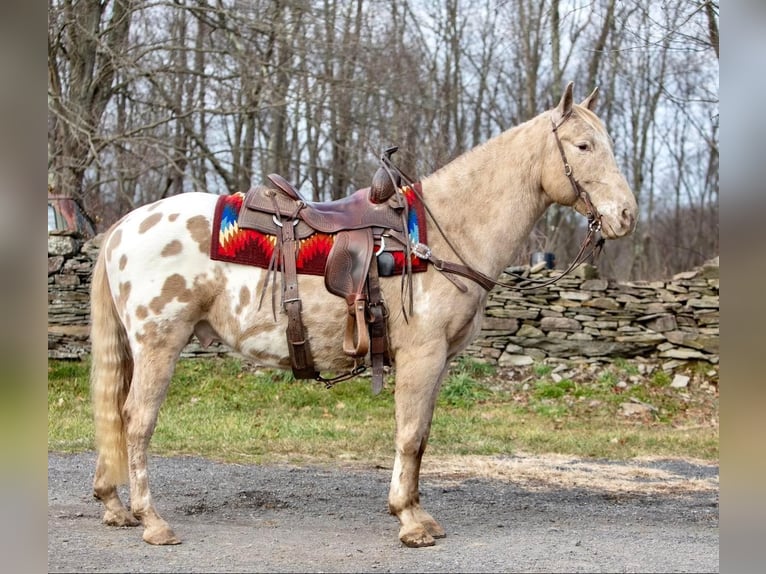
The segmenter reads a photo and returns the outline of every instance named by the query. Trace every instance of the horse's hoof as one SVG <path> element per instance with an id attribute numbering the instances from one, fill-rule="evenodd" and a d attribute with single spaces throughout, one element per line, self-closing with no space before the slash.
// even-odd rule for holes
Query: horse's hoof
<path id="1" fill-rule="evenodd" d="M 428 547 L 435 545 L 435 539 L 423 526 L 419 525 L 416 527 L 405 531 L 403 527 L 400 531 L 399 540 L 406 546 L 412 548 Z"/>
<path id="2" fill-rule="evenodd" d="M 125 527 L 133 527 L 138 526 L 141 522 L 131 513 L 127 509 L 117 512 L 106 510 L 103 519 L 103 523 L 110 526 Z"/>
<path id="3" fill-rule="evenodd" d="M 145 529 L 143 535 L 143 540 L 149 544 L 158 545 L 175 545 L 181 543 L 180 539 L 177 538 L 172 530 L 166 525 L 162 525 Z"/>
<path id="4" fill-rule="evenodd" d="M 429 520 L 422 523 L 424 527 L 430 535 L 434 538 L 442 538 L 446 537 L 446 532 L 440 524 L 434 520 Z"/>

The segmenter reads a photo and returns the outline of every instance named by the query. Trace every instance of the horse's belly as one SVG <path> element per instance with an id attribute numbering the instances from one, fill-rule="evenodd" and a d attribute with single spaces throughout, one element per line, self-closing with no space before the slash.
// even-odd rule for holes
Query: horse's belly
<path id="1" fill-rule="evenodd" d="M 206 317 L 225 343 L 244 355 L 265 366 L 289 368 L 290 362 L 286 332 L 288 323 L 286 314 L 281 307 L 281 278 L 277 274 L 275 286 L 273 277 L 266 286 L 267 271 L 256 268 L 220 262 L 218 269 L 225 279 L 225 288 L 217 298 Z M 310 349 L 317 370 L 344 370 L 353 367 L 353 360 L 342 352 L 342 343 L 345 326 L 346 306 L 343 300 L 326 291 L 322 277 L 301 275 L 298 280 L 302 311 L 301 316 Z"/>

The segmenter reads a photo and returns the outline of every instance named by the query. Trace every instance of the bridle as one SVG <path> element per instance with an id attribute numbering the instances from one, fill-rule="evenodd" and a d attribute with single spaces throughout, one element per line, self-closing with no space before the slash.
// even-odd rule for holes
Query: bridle
<path id="1" fill-rule="evenodd" d="M 563 273 L 548 280 L 541 280 L 525 277 L 520 274 L 506 270 L 505 272 L 523 281 L 519 285 L 496 280 L 470 266 L 453 243 L 449 239 L 429 208 L 421 192 L 417 190 L 413 180 L 392 164 L 389 153 L 383 153 L 381 160 L 392 179 L 397 172 L 418 197 L 437 228 L 448 245 L 457 256 L 461 264 L 443 260 L 435 256 L 428 245 L 420 243 L 411 244 L 411 250 L 418 258 L 429 261 L 435 269 L 441 272 L 463 292 L 467 292 L 467 287 L 453 275 L 459 275 L 472 280 L 488 291 L 497 286 L 517 290 L 526 290 L 544 287 L 555 283 L 567 275 L 577 266 L 593 255 L 598 255 L 602 249 L 605 240 L 600 234 L 602 226 L 601 216 L 587 192 L 576 179 L 557 131 L 572 115 L 571 108 L 557 124 L 551 117 L 552 131 L 564 165 L 564 172 L 575 194 L 575 205 L 579 199 L 583 201 L 588 222 L 588 231 L 575 258 Z M 403 235 L 396 232 L 390 232 L 391 236 L 404 245 L 410 245 L 409 239 Z"/>
<path id="2" fill-rule="evenodd" d="M 588 220 L 588 229 L 594 233 L 600 232 L 602 226 L 601 217 L 597 209 L 593 204 L 587 191 L 579 184 L 574 175 L 573 170 L 567 159 L 563 145 L 558 134 L 558 130 L 571 116 L 572 112 L 571 108 L 562 118 L 558 124 L 551 119 L 552 129 L 564 166 L 564 171 L 569 181 L 577 199 L 582 199 L 586 207 L 586 216 Z"/>

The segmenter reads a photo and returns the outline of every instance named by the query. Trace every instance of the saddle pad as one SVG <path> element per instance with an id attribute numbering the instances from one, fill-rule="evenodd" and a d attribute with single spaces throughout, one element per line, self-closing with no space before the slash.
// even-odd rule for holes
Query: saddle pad
<path id="1" fill-rule="evenodd" d="M 276 236 L 249 229 L 240 229 L 237 222 L 238 216 L 245 194 L 239 192 L 234 194 L 219 197 L 215 210 L 212 231 L 210 258 L 215 260 L 267 268 L 271 260 L 276 242 Z M 327 258 L 334 241 L 334 235 L 317 232 L 298 242 L 296 267 L 299 274 L 324 275 Z M 413 242 L 427 243 L 426 233 L 425 214 L 422 204 L 413 190 L 407 186 L 402 188 L 409 207 L 408 229 L 410 237 Z M 404 252 L 394 250 L 394 274 L 402 274 L 404 269 Z M 411 255 L 412 272 L 421 272 L 427 270 L 427 262 Z"/>

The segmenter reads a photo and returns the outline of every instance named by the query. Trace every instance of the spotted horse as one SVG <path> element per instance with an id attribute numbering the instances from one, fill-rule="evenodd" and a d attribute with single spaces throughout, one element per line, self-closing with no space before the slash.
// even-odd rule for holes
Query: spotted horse
<path id="1" fill-rule="evenodd" d="M 615 161 L 611 139 L 594 111 L 597 90 L 576 105 L 570 82 L 557 106 L 475 147 L 419 181 L 427 208 L 428 245 L 412 249 L 429 263 L 427 271 L 412 275 L 412 310 L 405 315 L 399 277 L 380 277 L 380 290 L 388 308 L 389 349 L 395 375 L 395 454 L 388 498 L 389 511 L 400 520 L 399 540 L 408 547 L 431 546 L 446 530 L 420 505 L 419 475 L 437 395 L 450 363 L 480 330 L 490 282 L 451 276 L 442 262 L 461 261 L 480 277 L 497 278 L 512 261 L 516 252 L 546 209 L 554 203 L 571 207 L 591 219 L 590 224 L 608 240 L 624 236 L 633 231 L 638 213 L 635 198 Z M 186 192 L 139 208 L 123 217 L 105 236 L 92 278 L 92 393 L 98 454 L 93 489 L 105 508 L 103 522 L 114 526 L 143 525 L 143 539 L 150 544 L 177 544 L 179 539 L 157 510 L 149 488 L 147 449 L 179 355 L 194 334 L 202 340 L 219 339 L 235 350 L 265 366 L 290 369 L 285 312 L 275 314 L 256 299 L 267 278 L 267 270 L 210 259 L 211 223 L 218 195 Z M 347 313 L 346 302 L 326 290 L 322 276 L 298 275 L 304 322 L 317 370 L 339 373 L 353 368 L 354 359 L 344 353 L 338 341 Z M 117 485 L 129 481 L 130 508 L 118 497 Z"/>

